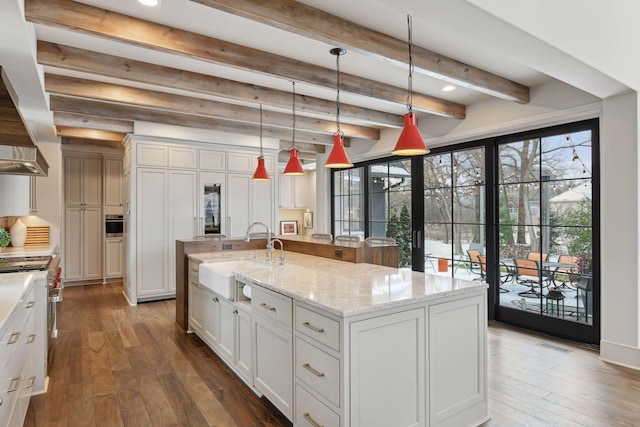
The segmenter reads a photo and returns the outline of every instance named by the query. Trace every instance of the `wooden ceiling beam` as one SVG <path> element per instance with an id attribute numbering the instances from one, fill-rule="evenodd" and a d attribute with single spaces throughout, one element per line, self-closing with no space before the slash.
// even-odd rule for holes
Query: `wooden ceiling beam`
<path id="1" fill-rule="evenodd" d="M 400 40 L 323 11 L 293 0 L 190 0 L 209 7 L 259 22 L 306 37 L 345 47 L 357 52 L 405 67 L 408 65 L 408 50 L 406 41 Z M 412 45 L 412 56 L 415 71 L 436 78 L 461 86 L 504 99 L 524 103 L 529 103 L 529 88 L 500 76 L 455 60 L 429 50 Z"/>
<path id="2" fill-rule="evenodd" d="M 213 63 L 261 73 L 298 82 L 303 82 L 329 88 L 335 88 L 335 70 L 318 66 L 301 61 L 217 39 L 117 13 L 69 0 L 26 0 L 25 5 L 25 15 L 28 21 L 42 25 L 73 30 L 114 40 Z M 341 76 L 342 90 L 393 104 L 405 105 L 407 96 L 406 88 L 401 88 L 353 75 L 343 73 Z M 460 104 L 419 93 L 413 93 L 413 109 L 442 116 L 461 118 L 465 118 L 465 106 Z"/>
<path id="3" fill-rule="evenodd" d="M 111 141 L 92 139 L 73 137 L 64 137 L 64 135 L 61 139 L 61 143 L 67 145 L 72 145 L 93 146 L 111 148 L 118 149 L 122 149 L 122 145 L 121 142 Z"/>
<path id="4" fill-rule="evenodd" d="M 176 112 L 248 123 L 259 124 L 260 120 L 259 109 L 197 98 L 94 81 L 50 74 L 45 74 L 45 91 L 54 94 L 100 100 Z M 300 116 L 296 118 L 296 130 L 328 134 L 334 134 L 336 127 L 334 122 Z M 340 128 L 346 136 L 380 140 L 380 129 L 345 124 Z M 263 122 L 268 125 L 288 129 L 292 129 L 292 115 L 263 109 Z"/>
<path id="5" fill-rule="evenodd" d="M 326 149 L 325 145 L 304 143 L 296 142 L 296 146 L 300 153 L 325 153 Z M 280 150 L 286 151 L 288 152 L 291 144 L 291 140 L 280 140 Z"/>
<path id="6" fill-rule="evenodd" d="M 290 108 L 292 103 L 292 93 L 264 87 L 148 63 L 47 42 L 37 41 L 38 63 L 48 66 L 110 77 L 209 95 L 284 108 Z M 368 122 L 372 125 L 399 128 L 403 126 L 403 116 L 341 103 L 340 108 L 342 121 Z M 297 93 L 296 98 L 297 112 L 334 117 L 336 108 L 335 102 L 303 95 Z"/>
<path id="7" fill-rule="evenodd" d="M 64 137 L 98 140 L 122 143 L 121 142 L 126 137 L 126 133 L 115 132 L 92 129 L 81 128 L 61 126 L 56 127 L 57 136 Z"/>
<path id="8" fill-rule="evenodd" d="M 84 114 L 76 114 L 60 112 L 54 112 L 54 125 L 59 126 L 81 128 L 86 128 L 123 133 L 133 133 L 134 131 L 133 121 L 102 118 L 103 117 L 88 116 Z"/>
<path id="9" fill-rule="evenodd" d="M 185 114 L 169 112 L 119 104 L 58 96 L 53 94 L 50 98 L 50 107 L 52 111 L 79 114 L 84 114 L 121 120 L 129 120 L 150 122 L 205 129 L 256 136 L 260 136 L 260 126 L 251 124 Z M 296 132 L 296 139 L 302 142 L 329 145 L 333 143 L 332 135 L 306 132 Z M 291 133 L 286 129 L 263 126 L 263 135 L 271 138 L 282 139 L 290 138 Z"/>

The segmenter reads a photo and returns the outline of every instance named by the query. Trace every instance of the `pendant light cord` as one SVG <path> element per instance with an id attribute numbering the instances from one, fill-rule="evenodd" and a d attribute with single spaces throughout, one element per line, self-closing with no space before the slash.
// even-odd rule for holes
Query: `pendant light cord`
<path id="1" fill-rule="evenodd" d="M 258 157 L 262 158 L 264 157 L 263 154 L 263 108 L 261 103 L 260 105 L 260 156 Z"/>
<path id="2" fill-rule="evenodd" d="M 410 15 L 407 15 L 408 31 L 408 40 L 409 62 L 408 89 L 407 102 L 407 106 L 409 113 L 412 113 L 412 99 L 413 95 L 412 82 L 412 77 L 414 69 L 412 58 L 412 19 Z"/>
<path id="3" fill-rule="evenodd" d="M 336 64 L 337 84 L 336 107 L 336 120 L 337 134 L 341 135 L 340 122 L 340 58 L 341 54 L 339 52 L 336 56 Z"/>
<path id="4" fill-rule="evenodd" d="M 295 148 L 295 140 L 296 118 L 296 108 L 295 110 L 296 101 L 295 82 L 292 82 L 293 86 L 293 92 L 292 113 L 292 137 L 291 148 Z"/>

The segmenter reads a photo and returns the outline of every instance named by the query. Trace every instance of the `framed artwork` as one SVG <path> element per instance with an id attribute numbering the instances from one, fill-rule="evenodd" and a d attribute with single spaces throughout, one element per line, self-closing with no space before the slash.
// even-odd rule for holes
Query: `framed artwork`
<path id="1" fill-rule="evenodd" d="M 281 221 L 280 224 L 280 229 L 281 227 L 280 234 L 283 235 L 296 235 L 297 233 L 297 221 Z"/>
<path id="2" fill-rule="evenodd" d="M 304 212 L 303 215 L 303 224 L 304 228 L 313 228 L 313 213 L 311 212 Z"/>

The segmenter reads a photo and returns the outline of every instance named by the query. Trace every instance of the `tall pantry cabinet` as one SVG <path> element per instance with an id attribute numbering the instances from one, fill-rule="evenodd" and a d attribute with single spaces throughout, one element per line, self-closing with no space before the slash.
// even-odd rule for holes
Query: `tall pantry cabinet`
<path id="1" fill-rule="evenodd" d="M 64 249 L 64 268 L 65 280 L 69 281 L 80 280 L 94 280 L 102 278 L 102 255 L 103 233 L 102 196 L 102 159 L 101 155 L 75 154 L 64 156 L 64 192 L 65 214 Z"/>
<path id="2" fill-rule="evenodd" d="M 185 240 L 208 234 L 223 234 L 229 237 L 242 237 L 251 222 L 262 221 L 273 228 L 275 215 L 275 182 L 258 183 L 251 180 L 258 153 L 226 150 L 219 145 L 175 142 L 160 142 L 141 137 L 131 136 L 125 142 L 125 181 L 130 182 L 125 192 L 128 196 L 125 219 L 127 223 L 126 248 L 126 293 L 130 303 L 174 297 L 176 280 L 175 261 L 175 240 Z M 271 174 L 275 172 L 275 154 L 264 155 Z"/>

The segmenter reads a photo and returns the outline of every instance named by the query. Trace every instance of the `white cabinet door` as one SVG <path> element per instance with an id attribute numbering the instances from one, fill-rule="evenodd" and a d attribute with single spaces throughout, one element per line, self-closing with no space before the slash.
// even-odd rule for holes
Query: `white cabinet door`
<path id="1" fill-rule="evenodd" d="M 227 237 L 240 237 L 244 235 L 251 222 L 250 218 L 251 214 L 250 193 L 251 195 L 251 175 L 245 174 L 227 174 L 228 186 L 227 200 L 228 204 L 227 215 L 227 233 Z"/>
<path id="2" fill-rule="evenodd" d="M 350 388 L 351 426 L 389 426 L 404 427 L 425 426 L 426 422 L 425 345 L 425 309 L 416 309 L 408 311 L 387 315 L 352 323 L 350 327 Z M 451 337 L 457 339 L 456 332 Z"/>
<path id="3" fill-rule="evenodd" d="M 107 278 L 118 277 L 123 277 L 124 272 L 123 263 L 123 238 L 107 238 L 105 241 L 105 274 Z"/>
<path id="4" fill-rule="evenodd" d="M 204 315 L 205 309 L 204 292 L 201 286 L 196 279 L 190 277 L 189 282 L 189 325 L 190 329 L 196 332 L 200 337 L 204 339 L 202 334 L 204 330 Z"/>
<path id="5" fill-rule="evenodd" d="M 296 176 L 292 177 L 293 179 L 293 189 L 292 187 L 293 194 L 294 206 L 297 208 L 306 208 L 308 203 L 307 200 L 307 184 L 308 180 L 305 174 L 304 176 Z"/>
<path id="6" fill-rule="evenodd" d="M 217 349 L 220 337 L 220 300 L 218 296 L 206 290 L 204 292 L 205 299 L 204 316 L 204 331 L 205 341 L 213 348 Z"/>
<path id="7" fill-rule="evenodd" d="M 227 192 L 226 187 L 226 174 L 213 172 L 200 172 L 198 178 L 198 203 L 197 234 L 227 234 L 226 223 L 227 216 L 226 211 L 227 206 L 226 197 Z"/>
<path id="8" fill-rule="evenodd" d="M 104 219 L 102 215 L 102 211 L 100 207 L 88 207 L 84 209 L 82 226 L 83 228 L 83 253 L 84 279 L 102 279 L 103 251 L 103 239 L 104 233 L 103 229 Z"/>
<path id="9" fill-rule="evenodd" d="M 268 181 L 251 181 L 251 198 L 252 214 L 249 220 L 252 223 L 258 221 L 268 225 L 271 231 L 278 235 L 278 230 L 274 230 L 274 210 L 275 206 L 274 193 L 274 184 L 273 179 Z"/>
<path id="10" fill-rule="evenodd" d="M 137 171 L 137 186 L 136 203 L 137 207 L 136 230 L 136 237 L 137 271 L 136 278 L 138 299 L 168 292 L 169 286 L 167 282 L 168 270 L 167 258 L 168 225 L 167 213 L 168 199 L 168 171 L 153 169 L 139 169 Z"/>
<path id="11" fill-rule="evenodd" d="M 236 363 L 237 371 L 249 384 L 253 384 L 253 353 L 252 334 L 251 315 L 243 310 L 237 310 L 237 315 L 236 322 L 237 334 L 236 338 L 237 340 Z"/>
<path id="12" fill-rule="evenodd" d="M 236 319 L 235 306 L 227 300 L 220 298 L 220 331 L 218 347 L 218 352 L 222 358 L 226 359 L 229 364 L 234 364 L 236 355 Z"/>
<path id="13" fill-rule="evenodd" d="M 115 207 L 117 209 L 110 213 L 122 213 L 123 201 L 123 162 L 119 159 L 112 159 L 106 158 L 104 162 L 104 206 L 110 208 Z"/>
<path id="14" fill-rule="evenodd" d="M 85 206 L 101 207 L 103 202 L 102 193 L 102 159 L 94 158 L 83 159 L 83 171 L 82 186 L 83 202 Z"/>
<path id="15" fill-rule="evenodd" d="M 254 312 L 253 316 L 255 351 L 255 359 L 254 386 L 290 420 L 293 420 L 293 399 L 292 332 L 274 324 L 275 323 Z"/>
<path id="16" fill-rule="evenodd" d="M 83 159 L 75 157 L 65 157 L 64 162 L 64 194 L 65 206 L 69 207 L 72 206 L 81 206 L 83 202 L 82 186 L 83 172 Z"/>
<path id="17" fill-rule="evenodd" d="M 294 206 L 293 193 L 292 189 L 294 178 L 293 176 L 285 175 L 279 175 L 279 207 L 284 208 L 293 208 Z"/>
<path id="18" fill-rule="evenodd" d="M 82 280 L 84 276 L 82 259 L 83 249 L 83 228 L 82 226 L 83 208 L 79 207 L 65 208 L 65 227 L 63 269 L 65 280 Z"/>
<path id="19" fill-rule="evenodd" d="M 169 213 L 169 224 L 167 248 L 167 253 L 168 257 L 165 261 L 169 268 L 169 277 L 167 278 L 170 291 L 175 291 L 176 276 L 175 269 L 175 252 L 176 240 L 192 239 L 196 233 L 197 202 L 196 171 L 171 170 L 168 175 L 169 185 L 168 203 Z"/>
<path id="20" fill-rule="evenodd" d="M 94 207 L 89 208 L 79 207 L 65 208 L 65 219 L 64 268 L 66 280 L 86 280 L 102 278 L 102 265 L 103 219 L 100 208 Z"/>

